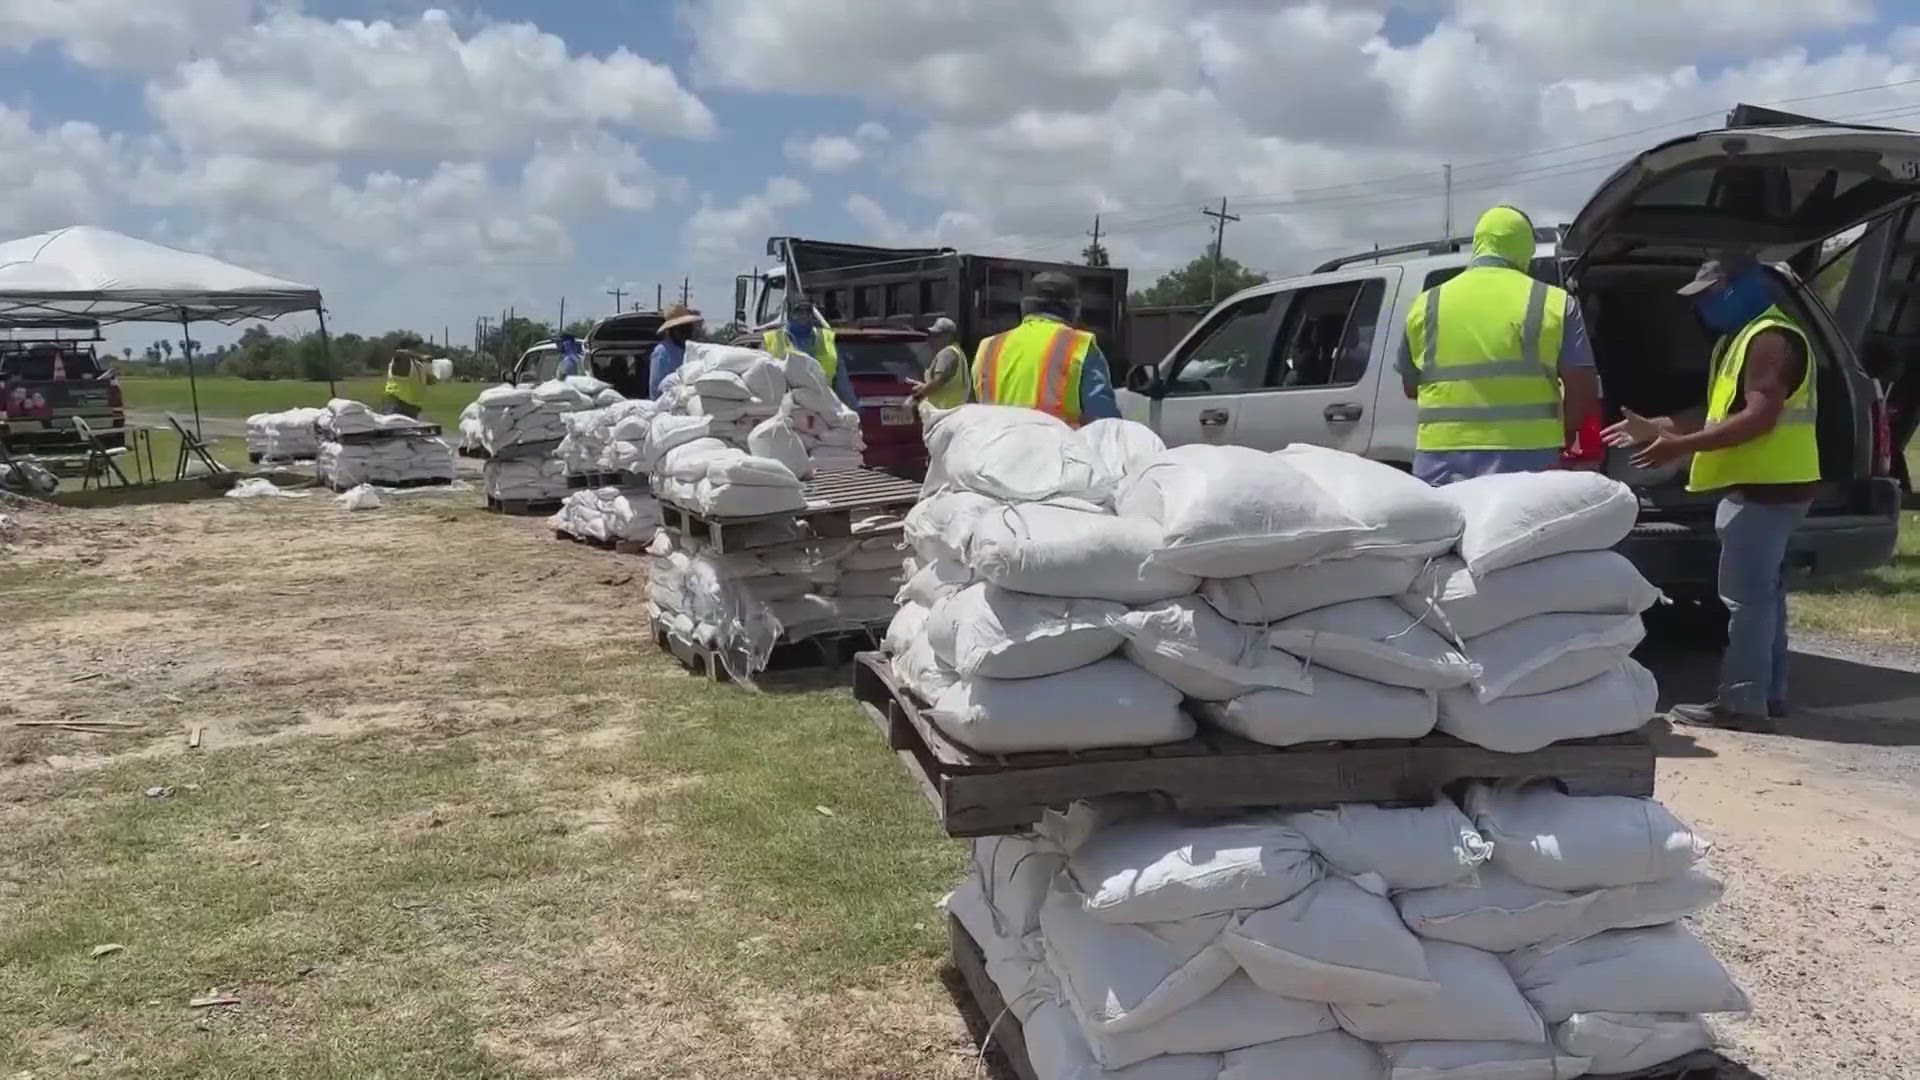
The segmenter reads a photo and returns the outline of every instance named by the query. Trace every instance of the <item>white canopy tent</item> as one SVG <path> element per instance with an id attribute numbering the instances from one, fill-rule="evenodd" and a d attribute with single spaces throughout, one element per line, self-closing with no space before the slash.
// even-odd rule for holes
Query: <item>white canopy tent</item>
<path id="1" fill-rule="evenodd" d="M 194 321 L 234 322 L 276 318 L 289 312 L 314 311 L 319 316 L 323 345 L 328 343 L 320 291 L 313 287 L 265 275 L 200 254 L 188 252 L 91 226 L 73 226 L 0 244 L 0 327 L 72 326 L 78 320 L 100 323 L 178 321 L 186 328 Z M 190 342 L 184 345 L 198 435 L 197 381 Z M 334 384 L 328 359 L 330 393 Z"/>

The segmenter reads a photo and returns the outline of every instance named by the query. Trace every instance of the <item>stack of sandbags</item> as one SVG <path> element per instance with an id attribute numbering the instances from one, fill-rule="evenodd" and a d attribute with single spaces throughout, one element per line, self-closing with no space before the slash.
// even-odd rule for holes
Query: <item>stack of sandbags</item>
<path id="1" fill-rule="evenodd" d="M 328 410 L 316 408 L 296 408 L 287 411 L 254 414 L 246 419 L 246 441 L 249 455 L 261 461 L 282 461 L 311 459 L 318 456 L 321 442 L 317 422 Z"/>
<path id="2" fill-rule="evenodd" d="M 1106 420 L 1079 432 L 1037 411 L 971 404 L 935 415 L 927 435 L 931 458 L 924 496 L 907 518 L 906 534 L 915 556 L 887 642 L 897 677 L 929 705 L 927 713 L 948 737 L 984 753 L 1002 753 L 1164 743 L 1188 738 L 1194 729 L 1175 686 L 1119 653 L 1124 639 L 1116 625 L 1130 608 L 1188 597 L 1200 585 L 1198 577 L 1155 560 L 1167 537 L 1157 521 L 1111 509 L 1117 473 L 1101 452 L 1100 432 L 1115 426 L 1131 427 L 1133 439 L 1158 441 L 1144 427 Z"/>
<path id="3" fill-rule="evenodd" d="M 481 407 L 479 401 L 470 402 L 463 410 L 458 421 L 458 440 L 456 446 L 458 453 L 467 456 L 477 456 L 485 453 L 482 441 L 479 417 Z"/>
<path id="4" fill-rule="evenodd" d="M 555 502 L 564 499 L 570 491 L 565 464 L 556 456 L 535 456 L 490 457 L 483 466 L 483 487 L 486 498 L 496 500 L 522 500 L 532 502 Z"/>
<path id="5" fill-rule="evenodd" d="M 652 401 L 621 399 L 612 404 L 567 414 L 561 418 L 567 433 L 556 451 L 570 473 L 575 475 L 611 471 L 606 462 L 611 458 L 622 458 L 637 455 L 638 447 L 614 450 L 617 429 L 630 437 L 638 427 L 643 443 L 645 427 L 650 422 L 656 407 Z M 622 427 L 622 421 L 636 421 Z"/>
<path id="6" fill-rule="evenodd" d="M 333 398 L 314 420 L 315 430 L 323 441 L 339 441 L 342 437 L 364 436 L 382 434 L 404 434 L 411 430 L 428 426 L 425 422 L 397 414 L 380 414 L 374 412 L 361 401 Z"/>
<path id="7" fill-rule="evenodd" d="M 482 447 L 496 457 L 515 448 L 556 444 L 567 434 L 563 416 L 596 407 L 595 398 L 568 380 L 555 379 L 534 387 L 500 386 L 483 391 L 477 399 L 479 428 Z"/>
<path id="8" fill-rule="evenodd" d="M 365 484 L 380 486 L 417 486 L 452 482 L 457 474 L 453 450 L 443 439 L 436 437 L 406 437 L 363 442 L 344 443 L 329 441 L 321 444 L 315 462 L 316 475 L 338 489 Z"/>
<path id="9" fill-rule="evenodd" d="M 1700 1013 L 1745 1010 L 1747 998 L 1679 919 L 1717 900 L 1719 885 L 1693 865 L 1706 846 L 1652 800 L 1590 799 L 1490 788 L 1473 792 L 1472 818 L 1448 800 L 1410 809 L 1351 805 L 1313 812 L 1188 819 L 1119 806 L 1050 816 L 1036 836 L 975 840 L 972 874 L 945 902 L 978 945 L 1009 1012 L 1019 1020 L 1040 1080 L 1124 1077 L 1207 1080 L 1554 1080 L 1647 1068 L 1710 1044 Z"/>
<path id="10" fill-rule="evenodd" d="M 1624 556 L 1609 550 L 1629 533 L 1637 517 L 1638 501 L 1626 485 L 1591 472 L 1491 475 L 1442 488 L 1436 493 L 1461 510 L 1466 527 L 1456 552 L 1429 565 L 1398 600 L 1402 610 L 1440 626 L 1480 670 L 1471 684 L 1441 693 L 1439 728 L 1464 740 L 1504 752 L 1528 752 L 1560 740 L 1596 737 L 1636 730 L 1654 713 L 1658 694 L 1654 676 L 1629 657 L 1644 635 L 1641 613 L 1662 597 Z"/>
<path id="11" fill-rule="evenodd" d="M 607 486 L 570 491 L 561 508 L 549 521 L 557 531 L 584 539 L 609 542 L 619 541 L 646 542 L 653 539 L 658 523 L 657 503 L 648 489 Z"/>

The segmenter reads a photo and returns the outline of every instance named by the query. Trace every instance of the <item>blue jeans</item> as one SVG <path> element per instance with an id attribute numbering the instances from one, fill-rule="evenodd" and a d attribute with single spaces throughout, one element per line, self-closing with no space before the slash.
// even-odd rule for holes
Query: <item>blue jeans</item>
<path id="1" fill-rule="evenodd" d="M 1755 503 L 1734 496 L 1723 499 L 1716 512 L 1716 528 L 1721 545 L 1718 573 L 1719 594 L 1729 613 L 1729 637 L 1721 668 L 1717 701 L 1723 706 L 1748 715 L 1766 715 L 1768 701 L 1786 698 L 1788 644 L 1786 595 L 1783 577 L 1783 564 L 1789 539 L 1809 511 L 1809 502 Z"/>
<path id="2" fill-rule="evenodd" d="M 1559 448 L 1512 450 L 1416 451 L 1413 467 L 1414 476 L 1434 486 L 1443 486 L 1462 480 L 1497 474 L 1550 471 L 1559 469 L 1561 452 Z"/>

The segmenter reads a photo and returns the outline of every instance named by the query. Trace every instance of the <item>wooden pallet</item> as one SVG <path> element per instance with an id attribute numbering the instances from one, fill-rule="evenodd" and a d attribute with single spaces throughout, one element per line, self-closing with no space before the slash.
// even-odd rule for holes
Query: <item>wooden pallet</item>
<path id="1" fill-rule="evenodd" d="M 718 682 L 730 682 L 756 689 L 764 682 L 805 673 L 833 671 L 848 664 L 885 634 L 884 623 L 776 643 L 764 667 L 750 673 L 748 657 L 738 651 L 702 645 L 674 632 L 658 619 L 650 619 L 650 630 L 656 646 L 679 661 L 690 673 Z"/>
<path id="2" fill-rule="evenodd" d="M 487 496 L 485 509 L 491 512 L 508 515 L 531 516 L 551 515 L 562 508 L 564 499 L 504 499 Z"/>
<path id="3" fill-rule="evenodd" d="M 521 459 L 532 457 L 548 457 L 554 455 L 562 440 L 554 439 L 539 442 L 510 445 L 495 451 L 482 451 L 480 456 L 503 461 Z"/>
<path id="4" fill-rule="evenodd" d="M 287 464 L 310 463 L 316 460 L 314 456 L 308 455 L 280 456 L 274 455 L 270 456 L 259 452 L 249 451 L 247 455 L 250 464 Z"/>
<path id="5" fill-rule="evenodd" d="M 648 478 L 646 474 L 623 470 L 568 474 L 566 478 L 570 489 L 577 490 L 605 487 L 644 488 L 648 487 Z"/>
<path id="6" fill-rule="evenodd" d="M 793 512 L 733 518 L 713 517 L 662 498 L 660 504 L 662 526 L 674 529 L 687 539 L 699 541 L 724 554 L 816 539 L 865 539 L 899 531 L 897 521 L 878 527 L 855 528 L 861 518 L 893 510 L 903 515 L 919 498 L 921 485 L 868 468 L 821 473 L 804 484 L 805 509 Z"/>
<path id="7" fill-rule="evenodd" d="M 1404 803 L 1424 801 L 1458 781 L 1553 778 L 1572 794 L 1652 796 L 1656 758 L 1648 729 L 1624 735 L 1560 743 L 1526 754 L 1501 754 L 1437 733 L 1418 740 L 1382 740 L 1272 747 L 1203 726 L 1195 738 L 1160 746 L 1001 755 L 981 754 L 950 739 L 925 715 L 924 704 L 897 682 L 884 655 L 867 652 L 855 658 L 853 696 L 924 791 L 945 831 L 956 837 L 1017 833 L 1029 829 L 1048 810 L 1093 797 L 1150 794 L 1181 810 L 1222 810 L 1259 807 L 1294 811 L 1345 802 Z"/>
<path id="8" fill-rule="evenodd" d="M 457 446 L 454 450 L 458 456 L 474 459 L 487 459 L 492 456 L 482 447 L 475 447 Z"/>
<path id="9" fill-rule="evenodd" d="M 973 1040 L 986 1052 L 999 1051 L 998 1059 L 989 1056 L 989 1062 L 1003 1067 L 988 1075 L 1016 1080 L 1051 1080 L 1036 1073 L 1026 1047 L 1023 1025 L 1007 1008 L 1003 994 L 986 969 L 984 953 L 958 918 L 947 916 L 952 963 L 977 1013 L 965 1017 Z M 1626 1074 L 1589 1075 L 1585 1080 L 1763 1080 L 1750 1070 L 1714 1051 L 1700 1051 L 1651 1068 Z"/>
<path id="10" fill-rule="evenodd" d="M 414 489 L 427 487 L 448 486 L 454 482 L 452 478 L 428 478 L 394 482 L 366 481 L 376 487 L 402 489 Z M 329 479 L 322 479 L 318 483 L 337 493 L 345 493 L 360 484 L 342 484 Z"/>
<path id="11" fill-rule="evenodd" d="M 645 554 L 651 544 L 647 541 L 627 540 L 614 540 L 577 536 L 560 529 L 554 529 L 556 539 L 571 542 L 605 551 L 610 551 L 621 554 Z"/>
<path id="12" fill-rule="evenodd" d="M 336 433 L 330 436 L 331 441 L 349 445 L 376 443 L 401 439 L 439 437 L 442 433 L 441 425 L 428 423 L 412 427 L 349 433 Z"/>

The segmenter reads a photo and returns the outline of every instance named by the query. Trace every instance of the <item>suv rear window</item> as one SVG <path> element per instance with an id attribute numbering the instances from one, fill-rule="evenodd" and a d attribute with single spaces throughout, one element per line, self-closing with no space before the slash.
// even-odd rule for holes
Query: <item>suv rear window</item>
<path id="1" fill-rule="evenodd" d="M 924 373 L 924 345 L 910 341 L 896 341 L 850 340 L 843 337 L 836 340 L 836 351 L 841 363 L 846 364 L 850 375 L 867 376 L 884 376 L 919 379 Z"/>
<path id="2" fill-rule="evenodd" d="M 1551 256 L 1544 256 L 1533 259 L 1529 266 L 1529 276 L 1550 285 L 1564 287 L 1559 260 Z M 1463 266 L 1446 268 L 1429 273 L 1422 286 L 1423 290 L 1433 288 L 1453 278 L 1467 268 Z"/>

